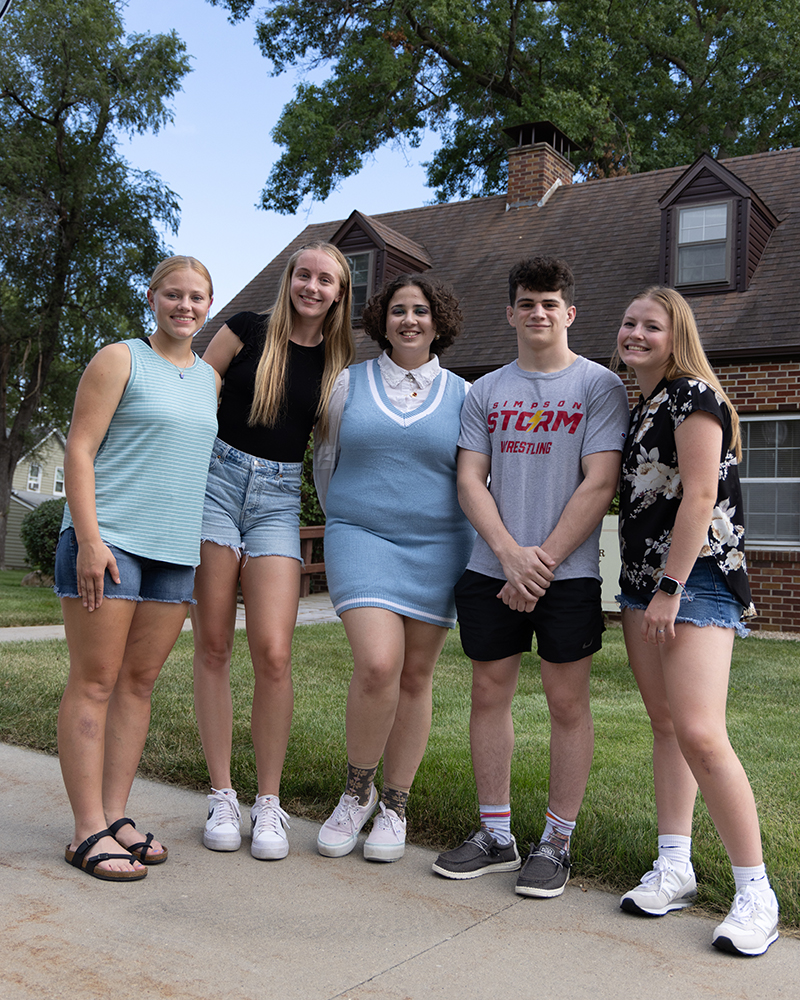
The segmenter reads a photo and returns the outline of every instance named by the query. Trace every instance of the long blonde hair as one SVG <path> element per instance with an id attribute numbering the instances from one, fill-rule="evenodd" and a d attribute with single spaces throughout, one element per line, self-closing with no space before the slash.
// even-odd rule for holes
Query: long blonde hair
<path id="1" fill-rule="evenodd" d="M 682 376 L 697 379 L 707 384 L 722 398 L 728 409 L 731 422 L 731 440 L 728 447 L 740 461 L 742 456 L 740 426 L 738 414 L 710 364 L 702 345 L 693 311 L 683 296 L 671 287 L 663 286 L 652 286 L 635 297 L 632 302 L 647 299 L 655 302 L 665 309 L 670 319 L 672 330 L 672 352 L 664 375 L 669 381 Z M 619 365 L 619 355 L 615 349 L 612 365 Z"/>
<path id="2" fill-rule="evenodd" d="M 323 321 L 322 334 L 324 339 L 325 357 L 320 400 L 317 412 L 317 429 L 323 438 L 327 435 L 329 402 L 334 383 L 340 372 L 354 360 L 355 352 L 351 326 L 352 288 L 350 267 L 338 247 L 326 242 L 316 241 L 301 247 L 292 254 L 282 276 L 277 297 L 268 320 L 265 343 L 256 373 L 254 396 L 248 421 L 249 426 L 263 425 L 271 428 L 277 421 L 285 402 L 285 384 L 289 353 L 289 344 L 295 313 L 290 294 L 293 273 L 300 255 L 309 250 L 323 251 L 338 265 L 341 296 L 338 302 L 333 303 Z"/>

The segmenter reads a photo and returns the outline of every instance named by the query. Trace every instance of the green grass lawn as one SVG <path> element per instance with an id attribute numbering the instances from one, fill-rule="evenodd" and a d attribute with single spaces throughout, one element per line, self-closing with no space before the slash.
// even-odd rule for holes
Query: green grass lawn
<path id="1" fill-rule="evenodd" d="M 30 571 L 24 570 L 7 570 L 0 572 L 0 627 L 16 627 L 55 624 L 61 624 L 63 620 L 59 601 L 51 587 L 21 587 L 22 578 Z"/>
<path id="2" fill-rule="evenodd" d="M 620 629 L 610 629 L 594 664 L 592 685 L 596 736 L 595 761 L 573 844 L 574 878 L 620 891 L 630 888 L 655 857 L 656 821 L 652 787 L 650 730 L 641 701 L 629 670 Z M 761 815 L 766 861 L 782 904 L 782 921 L 787 928 L 800 929 L 800 651 L 796 642 L 736 639 L 728 714 L 731 737 L 752 782 Z M 291 813 L 321 820 L 328 815 L 342 791 L 346 765 L 344 708 L 351 667 L 350 650 L 341 624 L 299 626 L 294 641 L 295 712 L 282 789 L 282 804 Z M 435 677 L 433 730 L 409 803 L 410 838 L 435 849 L 457 845 L 477 823 L 477 803 L 470 762 L 468 732 L 470 669 L 454 632 L 450 634 Z M 0 643 L 0 739 L 51 753 L 56 751 L 55 717 L 69 666 L 65 642 Z M 207 778 L 192 705 L 192 635 L 182 634 L 155 688 L 151 729 L 140 772 L 154 778 L 192 788 L 206 788 Z M 512 778 L 513 829 L 523 849 L 542 832 L 548 781 L 548 715 L 534 656 L 527 655 L 514 708 L 517 739 Z M 235 723 L 233 742 L 233 780 L 243 801 L 252 801 L 256 793 L 256 775 L 249 733 L 249 710 L 253 681 L 244 632 L 236 632 L 232 674 Z M 726 912 L 734 889 L 727 858 L 701 801 L 697 803 L 694 856 L 702 906 L 715 913 Z"/>

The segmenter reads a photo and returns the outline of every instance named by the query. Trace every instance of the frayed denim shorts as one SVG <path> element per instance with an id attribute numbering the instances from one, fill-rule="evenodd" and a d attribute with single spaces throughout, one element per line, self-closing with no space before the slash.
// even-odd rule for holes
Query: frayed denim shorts
<path id="1" fill-rule="evenodd" d="M 217 438 L 211 454 L 204 506 L 201 539 L 232 548 L 241 556 L 254 557 L 269 555 L 290 557 L 301 561 L 299 527 L 302 463 L 284 463 L 258 458 L 238 450 Z"/>
<path id="2" fill-rule="evenodd" d="M 132 554 L 106 542 L 116 560 L 121 582 L 116 585 L 107 569 L 104 576 L 103 598 L 119 598 L 138 602 L 189 603 L 194 604 L 193 595 L 195 568 L 158 561 Z M 61 534 L 56 552 L 54 590 L 59 598 L 79 598 L 76 567 L 78 546 L 74 528 L 69 527 Z"/>
<path id="3" fill-rule="evenodd" d="M 702 558 L 696 562 L 686 582 L 686 587 L 680 597 L 680 606 L 675 622 L 692 624 L 700 627 L 712 625 L 734 629 L 739 637 L 746 637 L 750 632 L 740 620 L 744 609 L 728 588 L 723 573 L 713 558 Z M 639 598 L 622 593 L 616 597 L 621 609 L 630 608 L 645 610 L 648 605 Z"/>

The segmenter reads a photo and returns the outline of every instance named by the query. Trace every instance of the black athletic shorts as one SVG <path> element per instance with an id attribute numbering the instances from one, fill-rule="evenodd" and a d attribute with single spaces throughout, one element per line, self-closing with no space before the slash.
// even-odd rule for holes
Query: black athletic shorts
<path id="1" fill-rule="evenodd" d="M 593 578 L 581 578 L 553 581 L 530 613 L 511 610 L 497 595 L 506 581 L 466 570 L 456 585 L 455 592 L 462 646 L 468 658 L 478 661 L 494 661 L 532 650 L 532 634 L 536 634 L 538 655 L 547 662 L 565 663 L 578 661 L 600 649 L 605 628 L 602 610 L 600 581 Z"/>

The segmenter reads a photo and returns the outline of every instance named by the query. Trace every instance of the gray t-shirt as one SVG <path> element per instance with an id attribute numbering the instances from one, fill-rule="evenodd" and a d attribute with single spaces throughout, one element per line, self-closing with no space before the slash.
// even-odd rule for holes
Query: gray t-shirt
<path id="1" fill-rule="evenodd" d="M 462 411 L 459 447 L 491 456 L 490 489 L 504 524 L 517 543 L 523 546 L 541 545 L 558 522 L 565 507 L 584 477 L 581 466 L 583 456 L 604 451 L 622 451 L 630 417 L 626 391 L 618 376 L 596 363 L 579 356 L 569 367 L 558 372 L 546 373 L 524 371 L 514 362 L 477 380 L 467 397 Z M 599 523 L 592 535 L 558 566 L 554 579 L 599 578 Z M 480 534 L 476 540 L 468 568 L 491 577 L 505 579 L 501 564 Z"/>

